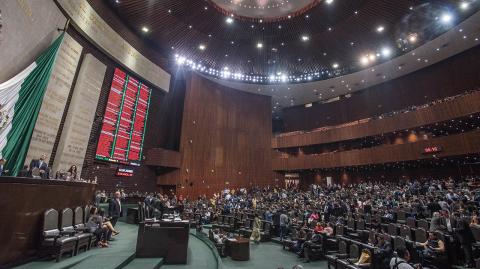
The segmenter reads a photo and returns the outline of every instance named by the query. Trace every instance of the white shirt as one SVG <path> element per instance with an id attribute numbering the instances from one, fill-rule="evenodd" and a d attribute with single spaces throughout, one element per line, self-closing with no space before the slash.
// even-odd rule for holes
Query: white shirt
<path id="1" fill-rule="evenodd" d="M 395 257 L 391 259 L 390 264 L 390 269 L 415 269 L 414 267 L 407 263 L 404 259 L 396 257 Z M 398 264 L 397 268 L 396 266 L 395 268 L 395 264 Z"/>
<path id="2" fill-rule="evenodd" d="M 118 211 L 122 212 L 122 208 L 121 201 L 120 199 L 116 199 L 119 205 L 119 209 L 121 209 Z"/>

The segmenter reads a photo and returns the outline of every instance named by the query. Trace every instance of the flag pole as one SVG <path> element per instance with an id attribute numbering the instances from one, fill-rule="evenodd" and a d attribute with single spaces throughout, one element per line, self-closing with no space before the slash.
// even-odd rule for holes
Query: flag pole
<path id="1" fill-rule="evenodd" d="M 65 24 L 63 29 L 59 28 L 56 29 L 59 31 L 66 32 L 70 24 L 70 19 L 67 19 L 66 23 Z"/>

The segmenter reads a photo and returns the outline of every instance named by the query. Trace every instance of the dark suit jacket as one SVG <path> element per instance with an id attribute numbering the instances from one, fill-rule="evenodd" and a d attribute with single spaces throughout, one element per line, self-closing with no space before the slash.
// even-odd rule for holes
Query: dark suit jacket
<path id="1" fill-rule="evenodd" d="M 455 233 L 461 245 L 462 244 L 470 244 L 474 241 L 474 237 L 470 227 L 470 222 L 468 218 L 461 218 L 456 221 L 455 229 Z"/>
<path id="2" fill-rule="evenodd" d="M 48 162 L 47 164 L 44 160 L 41 166 L 40 164 L 40 160 L 36 159 L 33 159 L 30 164 L 30 172 L 33 168 L 37 168 L 41 170 L 47 170 L 48 166 Z"/>
<path id="3" fill-rule="evenodd" d="M 122 216 L 123 208 L 123 204 L 121 208 L 120 205 L 116 199 L 111 199 L 109 203 L 108 216 L 110 216 L 112 218 L 118 218 Z"/>

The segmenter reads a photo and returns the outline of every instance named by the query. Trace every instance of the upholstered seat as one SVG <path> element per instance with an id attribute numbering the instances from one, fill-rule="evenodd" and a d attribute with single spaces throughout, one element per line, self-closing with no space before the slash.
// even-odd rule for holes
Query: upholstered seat
<path id="1" fill-rule="evenodd" d="M 39 255 L 42 256 L 50 255 L 55 257 L 57 262 L 62 258 L 63 254 L 68 253 L 72 256 L 75 254 L 78 238 L 73 236 L 69 236 L 63 235 L 59 229 L 58 225 L 59 213 L 54 209 L 48 209 L 44 214 L 42 240 L 39 251 Z"/>

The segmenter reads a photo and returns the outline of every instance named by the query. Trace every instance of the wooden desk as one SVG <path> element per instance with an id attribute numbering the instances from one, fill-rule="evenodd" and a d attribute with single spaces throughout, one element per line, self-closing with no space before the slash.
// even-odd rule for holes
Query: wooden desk
<path id="1" fill-rule="evenodd" d="M 0 265 L 4 265 L 21 262 L 27 258 L 35 255 L 41 239 L 41 231 L 43 220 L 43 213 L 50 208 L 54 208 L 60 212 L 65 208 L 74 208 L 78 206 L 85 206 L 93 201 L 96 184 L 52 180 L 12 177 L 0 177 L 0 241 L 2 245 L 0 248 Z"/>
<path id="2" fill-rule="evenodd" d="M 189 221 L 183 222 L 172 222 L 156 221 L 158 222 L 145 223 L 143 222 L 139 223 L 136 252 L 136 257 L 141 258 L 164 258 L 166 264 L 186 264 L 187 262 L 188 243 L 189 235 Z"/>
<path id="3" fill-rule="evenodd" d="M 227 240 L 226 242 L 226 246 L 228 255 L 232 258 L 232 260 L 244 261 L 248 261 L 250 256 L 250 242 L 249 240 L 245 238 L 237 237 L 236 239 L 232 240 Z"/>

